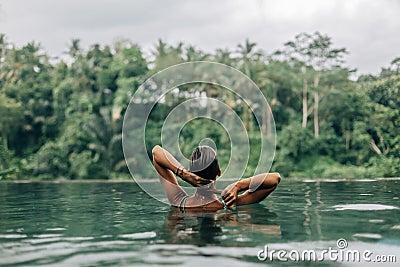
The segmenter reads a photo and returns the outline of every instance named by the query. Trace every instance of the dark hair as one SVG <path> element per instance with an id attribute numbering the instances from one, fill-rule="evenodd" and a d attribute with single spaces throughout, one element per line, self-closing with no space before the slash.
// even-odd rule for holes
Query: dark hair
<path id="1" fill-rule="evenodd" d="M 215 180 L 219 170 L 219 166 L 217 156 L 215 150 L 208 146 L 198 146 L 193 152 L 190 159 L 190 171 L 195 174 L 203 178 L 211 180 Z"/>

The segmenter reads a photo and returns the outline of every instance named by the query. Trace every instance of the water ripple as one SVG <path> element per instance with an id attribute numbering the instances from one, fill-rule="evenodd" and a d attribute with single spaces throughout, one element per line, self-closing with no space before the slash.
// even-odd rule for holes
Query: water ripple
<path id="1" fill-rule="evenodd" d="M 336 209 L 334 210 L 358 210 L 362 211 L 381 210 L 387 210 L 400 209 L 397 207 L 388 205 L 374 204 L 347 204 L 343 205 L 336 205 L 332 207 Z"/>
<path id="2" fill-rule="evenodd" d="M 147 239 L 156 237 L 156 233 L 154 232 L 144 232 L 142 233 L 138 233 L 126 234 L 120 235 L 118 236 L 122 238 L 133 239 Z"/>

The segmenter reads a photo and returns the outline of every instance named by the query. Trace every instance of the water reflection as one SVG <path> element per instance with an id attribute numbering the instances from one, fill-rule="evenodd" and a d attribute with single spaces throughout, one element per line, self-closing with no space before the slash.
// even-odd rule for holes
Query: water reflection
<path id="1" fill-rule="evenodd" d="M 207 212 L 200 210 L 187 210 L 184 214 L 177 208 L 171 207 L 165 221 L 164 227 L 160 232 L 161 237 L 166 243 L 175 244 L 194 244 L 199 246 L 210 245 L 230 245 L 237 246 L 243 244 L 250 243 L 254 244 L 254 236 L 262 237 L 263 242 L 267 239 L 280 239 L 282 235 L 281 230 L 279 225 L 271 221 L 270 218 L 277 217 L 276 213 L 270 211 L 264 206 L 260 204 L 256 204 L 242 207 L 239 207 L 234 210 L 223 210 L 211 212 Z"/>
<path id="2" fill-rule="evenodd" d="M 94 266 L 109 265 L 158 264 L 173 264 L 190 265 L 193 261 L 197 263 L 211 259 L 215 265 L 215 259 L 223 266 L 231 260 L 233 266 L 257 261 L 256 252 L 266 244 L 278 249 L 334 247 L 338 238 L 345 238 L 349 243 L 350 249 L 367 249 L 372 251 L 399 255 L 400 239 L 400 180 L 375 180 L 371 181 L 339 181 L 335 182 L 309 181 L 283 181 L 278 190 L 260 204 L 239 207 L 235 210 L 222 210 L 217 212 L 191 211 L 182 214 L 178 208 L 172 208 L 151 198 L 133 183 L 34 183 L 28 184 L 0 183 L 0 265 L 41 265 L 45 264 L 75 266 L 83 262 Z M 167 261 L 165 255 L 170 255 Z"/>

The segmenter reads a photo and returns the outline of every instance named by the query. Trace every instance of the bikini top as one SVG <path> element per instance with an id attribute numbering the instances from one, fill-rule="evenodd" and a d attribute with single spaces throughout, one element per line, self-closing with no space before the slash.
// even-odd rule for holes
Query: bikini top
<path id="1" fill-rule="evenodd" d="M 181 202 L 180 200 L 179 208 L 182 213 L 185 213 L 185 205 L 186 201 L 189 197 L 189 195 L 184 195 L 186 196 L 182 197 Z M 228 209 L 227 205 L 226 204 L 223 199 L 218 197 L 222 204 L 223 204 L 224 208 L 224 210 Z"/>

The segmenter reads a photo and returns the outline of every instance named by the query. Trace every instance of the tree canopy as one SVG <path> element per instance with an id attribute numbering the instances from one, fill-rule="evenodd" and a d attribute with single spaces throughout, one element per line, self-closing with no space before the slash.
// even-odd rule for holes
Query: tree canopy
<path id="1" fill-rule="evenodd" d="M 277 51 L 266 52 L 249 40 L 238 45 L 236 50 L 218 49 L 212 53 L 207 53 L 193 46 L 180 43 L 174 46 L 158 39 L 150 56 L 145 56 L 141 47 L 127 40 L 120 40 L 109 46 L 94 44 L 87 50 L 82 49 L 78 39 L 72 39 L 63 58 L 55 61 L 35 41 L 19 47 L 7 41 L 7 36 L 0 33 L 0 179 L 110 179 L 125 178 L 129 175 L 123 155 L 121 144 L 121 133 L 123 116 L 131 97 L 142 83 L 154 73 L 174 64 L 198 60 L 218 62 L 232 66 L 250 77 L 257 85 L 268 100 L 274 116 L 277 130 L 277 151 L 271 171 L 277 171 L 286 177 L 345 177 L 387 177 L 400 176 L 400 57 L 396 58 L 377 75 L 362 75 L 356 81 L 350 78 L 355 71 L 345 67 L 346 48 L 336 48 L 329 36 L 316 32 L 299 34 L 285 44 Z M 249 134 L 252 151 L 246 174 L 251 175 L 258 163 L 259 133 L 268 134 L 269 117 L 264 117 L 259 126 L 246 105 L 237 101 L 226 89 L 210 85 L 194 84 L 179 87 L 177 93 L 166 96 L 151 113 L 146 130 L 146 143 L 150 157 L 152 145 L 160 143 L 160 130 L 166 117 L 175 104 L 184 102 L 194 91 L 212 97 L 218 95 L 240 116 Z M 202 138 L 211 137 L 216 143 L 221 164 L 226 166 L 230 156 L 229 138 L 218 123 L 193 120 L 181 130 L 180 144 L 184 154 L 189 154 Z M 141 162 L 132 162 L 139 167 Z"/>

